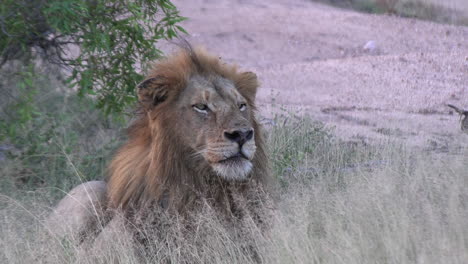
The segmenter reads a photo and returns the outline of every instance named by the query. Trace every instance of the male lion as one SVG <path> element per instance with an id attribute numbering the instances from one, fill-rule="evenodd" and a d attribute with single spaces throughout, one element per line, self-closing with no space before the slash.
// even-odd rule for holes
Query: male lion
<path id="1" fill-rule="evenodd" d="M 104 210 L 95 210 L 103 207 L 123 212 L 127 215 L 135 215 L 139 212 L 150 211 L 158 208 L 168 212 L 185 213 L 200 204 L 208 204 L 229 218 L 243 217 L 245 211 L 252 213 L 258 208 L 259 194 L 263 192 L 269 178 L 264 142 L 260 126 L 255 117 L 255 96 L 259 85 L 255 74 L 251 72 L 239 72 L 235 66 L 225 64 L 217 57 L 211 55 L 200 49 L 193 50 L 188 44 L 181 51 L 157 63 L 144 81 L 137 86 L 140 110 L 136 120 L 130 128 L 128 141 L 117 153 L 109 167 L 106 190 L 102 183 L 84 184 L 77 187 L 62 201 L 49 222 L 59 219 L 64 219 L 65 223 L 71 222 L 76 233 L 90 228 L 92 217 L 83 217 L 83 206 L 90 215 Z"/>

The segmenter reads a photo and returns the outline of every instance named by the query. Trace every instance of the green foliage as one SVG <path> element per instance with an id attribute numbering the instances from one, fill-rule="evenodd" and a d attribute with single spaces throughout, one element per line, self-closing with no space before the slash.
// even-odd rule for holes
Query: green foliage
<path id="1" fill-rule="evenodd" d="M 113 152 L 120 143 L 122 133 L 117 129 L 121 124 L 114 123 L 113 118 L 106 116 L 94 107 L 95 101 L 90 98 L 80 98 L 75 94 L 67 95 L 63 89 L 57 88 L 51 75 L 37 67 L 30 66 L 17 68 L 12 76 L 5 75 L 1 76 L 11 78 L 10 82 L 0 81 L 0 88 L 8 87 L 3 92 L 13 91 L 12 98 L 0 106 L 0 146 L 5 159 L 0 161 L 0 193 L 7 193 L 15 189 L 23 189 L 28 190 L 46 187 L 52 189 L 48 191 L 54 198 L 62 197 L 64 192 L 83 181 L 103 179 L 107 164 Z M 10 87 L 10 83 L 17 84 Z"/>
<path id="2" fill-rule="evenodd" d="M 36 117 L 40 115 L 35 106 L 34 102 L 37 92 L 33 86 L 36 76 L 33 65 L 29 65 L 26 71 L 18 73 L 19 80 L 16 87 L 19 93 L 18 99 L 10 107 L 10 111 L 15 113 L 15 118 L 14 122 L 8 122 L 5 118 L 0 119 L 0 141 L 9 138 L 15 141 L 20 141 L 23 139 L 17 137 L 19 131 L 24 130 L 28 123 L 32 121 Z"/>
<path id="3" fill-rule="evenodd" d="M 48 62 L 62 65 L 72 73 L 67 80 L 71 87 L 77 87 L 80 95 L 91 95 L 98 98 L 98 106 L 104 109 L 107 114 L 114 112 L 122 112 L 124 108 L 136 100 L 134 88 L 142 78 L 139 69 L 146 67 L 139 62 L 150 62 L 161 56 L 161 52 L 154 46 L 159 39 L 172 39 L 185 30 L 177 24 L 186 18 L 180 16 L 175 6 L 168 0 L 42 0 L 25 1 L 4 0 L 0 4 L 0 66 L 11 60 L 20 59 L 28 61 L 40 55 Z"/>
<path id="4" fill-rule="evenodd" d="M 0 90 L 3 96 L 0 100 L 0 162 L 6 157 L 4 164 L 8 168 L 0 173 L 6 174 L 0 186 L 13 185 L 27 189 L 47 186 L 66 191 L 82 181 L 103 178 L 108 158 L 120 141 L 116 137 L 116 129 L 110 130 L 114 122 L 106 115 L 112 113 L 114 117 L 123 118 L 122 111 L 136 100 L 134 88 L 142 78 L 139 72 L 145 67 L 140 61 L 150 62 L 162 55 L 155 45 L 158 40 L 172 38 L 185 30 L 177 24 L 184 20 L 170 1 L 162 0 L 139 0 L 135 1 L 121 0 L 37 0 L 27 1 L 5 0 L 0 2 Z M 62 89 L 66 84 L 77 90 L 78 94 Z M 98 106 L 105 110 L 105 116 L 94 108 Z M 109 135 L 102 137 L 102 131 L 108 131 Z M 66 82 L 61 77 L 65 72 Z M 63 194 L 58 190 L 58 197 Z"/>

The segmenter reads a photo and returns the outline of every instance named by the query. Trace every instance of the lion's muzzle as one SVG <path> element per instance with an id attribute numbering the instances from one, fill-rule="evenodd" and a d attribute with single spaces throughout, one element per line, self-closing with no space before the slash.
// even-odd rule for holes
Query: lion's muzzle
<path id="1" fill-rule="evenodd" d="M 248 179 L 253 166 L 251 160 L 253 159 L 256 149 L 253 129 L 249 128 L 250 129 L 241 129 L 226 131 L 225 130 L 223 135 L 225 140 L 222 142 L 218 142 L 213 144 L 209 144 L 206 152 L 205 153 L 205 157 L 209 162 L 214 171 L 220 176 L 228 180 L 244 180 Z"/>

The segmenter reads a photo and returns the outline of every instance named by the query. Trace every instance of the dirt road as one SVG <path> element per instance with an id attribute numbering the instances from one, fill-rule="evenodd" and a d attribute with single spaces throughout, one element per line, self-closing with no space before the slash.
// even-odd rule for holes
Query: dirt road
<path id="1" fill-rule="evenodd" d="M 301 0 L 237 1 L 193 0 L 187 1 L 174 1 L 183 15 L 190 19 L 183 24 L 190 34 L 188 38 L 192 43 L 202 45 L 229 62 L 234 62 L 246 69 L 255 71 L 263 83 L 258 99 L 264 116 L 278 111 L 278 104 L 292 111 L 305 112 L 330 126 L 334 126 L 339 135 L 350 140 L 393 138 L 403 139 L 407 143 L 425 148 L 443 152 L 468 146 L 468 135 L 461 133 L 457 114 L 451 114 L 445 104 L 450 103 L 468 108 L 468 27 L 445 25 L 393 16 L 364 14 Z"/>

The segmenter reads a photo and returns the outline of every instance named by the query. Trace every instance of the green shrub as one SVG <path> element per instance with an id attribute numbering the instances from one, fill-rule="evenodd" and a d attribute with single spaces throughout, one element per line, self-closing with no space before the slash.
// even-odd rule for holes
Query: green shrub
<path id="1" fill-rule="evenodd" d="M 116 122 L 114 118 L 105 115 L 95 107 L 95 101 L 90 98 L 81 98 L 74 93 L 67 94 L 65 89 L 57 85 L 58 81 L 54 81 L 50 73 L 51 69 L 47 70 L 32 66 L 19 66 L 12 70 L 12 74 L 0 74 L 3 78 L 0 87 L 6 92 L 10 91 L 8 100 L 4 100 L 0 108 L 0 143 L 4 161 L 0 160 L 0 192 L 16 195 L 15 190 L 34 190 L 40 188 L 49 188 L 52 197 L 62 197 L 64 192 L 83 181 L 103 179 L 108 160 L 122 138 L 119 129 L 123 124 Z"/>
<path id="2" fill-rule="evenodd" d="M 154 46 L 158 40 L 176 37 L 179 32 L 186 32 L 177 24 L 186 18 L 180 16 L 175 6 L 169 0 L 139 0 L 135 1 L 121 0 L 39 0 L 27 1 L 3 0 L 0 4 L 0 67 L 10 61 L 21 59 L 26 64 L 38 57 L 49 63 L 61 65 L 71 73 L 67 81 L 73 87 L 78 88 L 80 95 L 92 95 L 97 97 L 98 106 L 104 109 L 106 113 L 121 112 L 130 104 L 135 102 L 134 87 L 143 78 L 138 71 L 140 61 L 149 62 L 161 56 L 161 52 Z"/>

